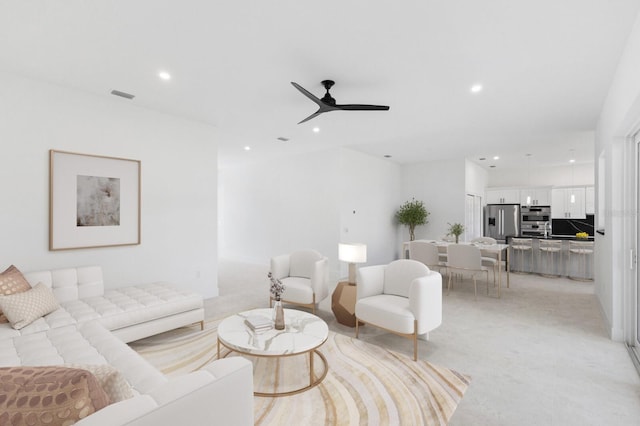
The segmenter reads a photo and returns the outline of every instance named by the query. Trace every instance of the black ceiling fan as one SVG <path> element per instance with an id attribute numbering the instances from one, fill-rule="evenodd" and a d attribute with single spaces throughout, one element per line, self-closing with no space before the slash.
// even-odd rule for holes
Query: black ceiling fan
<path id="1" fill-rule="evenodd" d="M 326 92 L 322 99 L 319 98 L 314 95 L 295 82 L 290 82 L 293 86 L 319 106 L 319 108 L 316 112 L 299 122 L 298 124 L 303 123 L 323 113 L 337 110 L 358 111 L 364 111 L 389 110 L 390 106 L 357 104 L 349 104 L 341 105 L 337 104 L 334 98 L 330 95 L 329 90 L 336 83 L 331 80 L 322 80 L 322 84 L 326 90 Z"/>

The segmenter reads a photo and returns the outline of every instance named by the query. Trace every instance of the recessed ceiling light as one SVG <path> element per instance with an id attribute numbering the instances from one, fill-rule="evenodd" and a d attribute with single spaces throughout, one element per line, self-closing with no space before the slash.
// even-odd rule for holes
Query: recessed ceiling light
<path id="1" fill-rule="evenodd" d="M 495 160 L 499 160 L 500 157 L 498 156 L 494 156 L 493 159 Z"/>
<path id="2" fill-rule="evenodd" d="M 244 149 L 246 151 L 250 151 L 251 149 L 251 147 L 249 146 L 245 146 Z"/>
<path id="3" fill-rule="evenodd" d="M 472 86 L 471 85 L 470 91 L 473 93 L 478 93 L 482 91 L 483 90 L 483 86 L 480 84 L 476 84 Z"/>
<path id="4" fill-rule="evenodd" d="M 166 81 L 171 79 L 171 75 L 168 72 L 164 71 L 160 71 L 158 74 L 159 78 Z"/>
<path id="5" fill-rule="evenodd" d="M 575 163 L 575 159 L 571 159 L 570 158 L 569 163 Z"/>
<path id="6" fill-rule="evenodd" d="M 319 127 L 315 127 L 311 130 L 315 133 L 318 133 L 320 131 Z"/>

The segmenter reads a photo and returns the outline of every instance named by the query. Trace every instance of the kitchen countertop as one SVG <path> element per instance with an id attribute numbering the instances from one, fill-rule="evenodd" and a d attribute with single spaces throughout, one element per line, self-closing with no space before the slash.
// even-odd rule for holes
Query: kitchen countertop
<path id="1" fill-rule="evenodd" d="M 523 236 L 517 237 L 520 238 L 529 238 L 541 240 L 556 240 L 579 241 L 594 241 L 594 236 L 590 235 L 587 239 L 574 237 L 576 236 L 574 235 L 552 235 L 548 237 Z"/>

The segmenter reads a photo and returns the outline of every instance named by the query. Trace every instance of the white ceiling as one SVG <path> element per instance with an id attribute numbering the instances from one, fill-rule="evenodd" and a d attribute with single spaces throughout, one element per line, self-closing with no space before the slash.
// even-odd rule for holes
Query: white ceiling
<path id="1" fill-rule="evenodd" d="M 522 161 L 525 153 L 532 153 L 538 164 L 565 164 L 571 156 L 582 162 L 593 161 L 593 131 L 627 37 L 640 8 L 639 0 L 409 0 L 401 2 L 352 0 L 314 2 L 288 0 L 223 2 L 219 1 L 117 0 L 18 1 L 0 0 L 0 70 L 14 72 L 109 97 L 112 88 L 137 95 L 133 101 L 116 100 L 212 124 L 220 129 L 220 164 L 256 158 L 344 145 L 377 156 L 392 155 L 391 162 L 408 163 L 465 156 L 474 159 L 499 155 L 498 168 Z M 323 78 L 337 81 L 331 92 L 339 103 L 363 103 L 391 105 L 389 112 L 330 112 L 301 125 L 295 124 L 318 108 L 289 84 L 293 80 L 320 97 Z M 166 83 L 157 77 L 158 70 L 170 71 L 172 79 Z M 484 91 L 472 95 L 468 89 L 480 82 Z M 289 143 L 276 140 L 279 136 L 290 138 Z M 317 125 L 320 133 L 310 131 Z"/>

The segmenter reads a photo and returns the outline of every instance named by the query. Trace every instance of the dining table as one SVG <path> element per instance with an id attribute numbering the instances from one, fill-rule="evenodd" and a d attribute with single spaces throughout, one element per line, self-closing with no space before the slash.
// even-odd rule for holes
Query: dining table
<path id="1" fill-rule="evenodd" d="M 509 249 L 509 245 L 501 243 L 489 244 L 478 242 L 459 242 L 459 244 L 466 244 L 478 247 L 483 257 L 496 257 L 499 266 L 498 269 L 498 298 L 501 298 L 502 272 L 502 268 L 501 268 L 504 252 L 507 288 L 510 288 L 510 283 L 509 264 L 510 260 Z M 422 239 L 416 241 L 422 241 L 431 243 L 436 245 L 441 253 L 446 253 L 446 248 L 452 244 L 458 244 L 452 241 Z M 403 256 L 408 258 L 409 242 L 405 241 L 402 246 L 402 252 Z"/>

